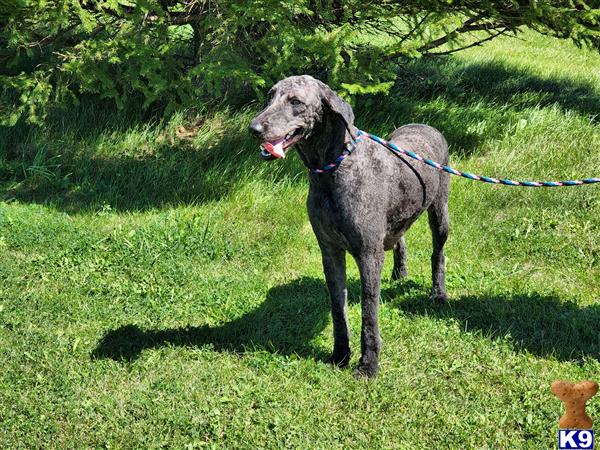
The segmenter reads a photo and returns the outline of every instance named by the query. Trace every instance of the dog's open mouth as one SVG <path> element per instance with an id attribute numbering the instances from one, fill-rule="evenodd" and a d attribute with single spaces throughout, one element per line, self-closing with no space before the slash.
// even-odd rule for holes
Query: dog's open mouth
<path id="1" fill-rule="evenodd" d="M 266 141 L 261 144 L 262 149 L 260 154 L 262 158 L 268 160 L 278 158 L 284 158 L 288 148 L 295 144 L 302 136 L 302 132 L 301 128 L 297 128 L 285 136 L 285 137 L 274 140 Z"/>

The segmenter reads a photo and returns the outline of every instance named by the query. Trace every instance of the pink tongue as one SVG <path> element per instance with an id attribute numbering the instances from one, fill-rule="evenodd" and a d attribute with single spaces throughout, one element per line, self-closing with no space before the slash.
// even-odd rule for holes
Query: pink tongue
<path id="1" fill-rule="evenodd" d="M 263 143 L 262 146 L 265 150 L 274 156 L 279 158 L 283 158 L 285 157 L 285 153 L 283 149 L 283 145 L 284 139 L 281 139 L 281 140 Z"/>

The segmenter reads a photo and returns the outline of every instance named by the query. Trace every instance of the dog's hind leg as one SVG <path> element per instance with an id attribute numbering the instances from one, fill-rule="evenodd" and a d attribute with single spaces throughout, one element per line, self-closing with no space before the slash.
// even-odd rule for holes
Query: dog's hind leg
<path id="1" fill-rule="evenodd" d="M 350 360 L 351 353 L 350 346 L 350 336 L 349 325 L 347 315 L 347 300 L 346 277 L 345 251 L 342 249 L 332 248 L 321 245 L 322 257 L 324 272 L 330 297 L 334 334 L 334 347 L 333 352 L 330 358 L 331 363 L 341 367 L 347 366 Z"/>
<path id="2" fill-rule="evenodd" d="M 448 195 L 446 186 L 445 192 L 441 192 L 428 209 L 429 224 L 432 232 L 433 250 L 431 259 L 432 273 L 432 291 L 431 295 L 432 299 L 438 302 L 443 303 L 447 302 L 448 298 L 445 283 L 445 257 L 443 248 L 448 236 L 449 230 L 449 223 L 447 201 Z"/>
<path id="3" fill-rule="evenodd" d="M 393 268 L 391 278 L 392 281 L 400 280 L 408 276 L 407 268 L 406 245 L 405 240 L 403 235 L 395 245 L 393 249 Z"/>

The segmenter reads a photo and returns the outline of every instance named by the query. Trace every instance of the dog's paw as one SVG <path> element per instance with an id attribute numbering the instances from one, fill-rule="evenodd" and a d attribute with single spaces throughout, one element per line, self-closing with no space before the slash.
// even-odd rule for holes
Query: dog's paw
<path id="1" fill-rule="evenodd" d="M 377 378 L 378 372 L 378 364 L 362 364 L 361 362 L 354 372 L 354 377 L 359 380 L 366 380 L 373 379 Z"/>
<path id="2" fill-rule="evenodd" d="M 350 361 L 351 356 L 351 352 L 349 351 L 340 351 L 342 352 L 334 351 L 328 361 L 331 364 L 338 367 L 343 368 L 347 367 Z"/>
<path id="3" fill-rule="evenodd" d="M 440 304 L 446 304 L 449 302 L 449 298 L 447 294 L 445 293 L 431 293 L 431 298 L 435 303 Z"/>
<path id="4" fill-rule="evenodd" d="M 395 267 L 394 268 L 391 275 L 391 281 L 397 281 L 402 280 L 408 277 L 408 273 L 406 269 L 402 269 Z"/>

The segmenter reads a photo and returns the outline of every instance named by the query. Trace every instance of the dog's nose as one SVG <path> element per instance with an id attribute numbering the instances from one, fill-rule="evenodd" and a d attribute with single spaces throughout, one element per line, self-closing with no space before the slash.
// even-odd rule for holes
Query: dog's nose
<path id="1" fill-rule="evenodd" d="M 260 122 L 256 121 L 252 121 L 249 127 L 250 132 L 251 132 L 255 135 L 259 136 L 264 130 L 263 126 Z"/>

